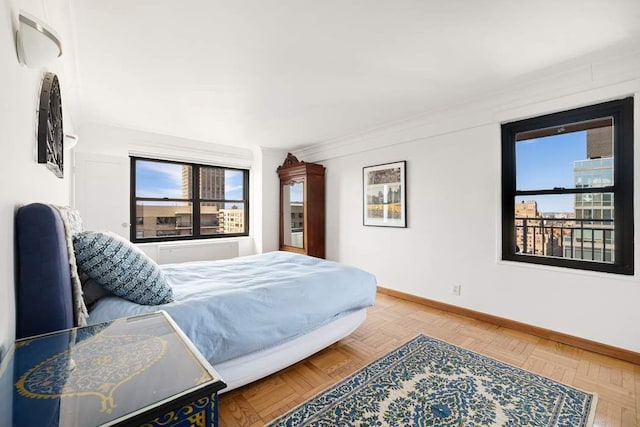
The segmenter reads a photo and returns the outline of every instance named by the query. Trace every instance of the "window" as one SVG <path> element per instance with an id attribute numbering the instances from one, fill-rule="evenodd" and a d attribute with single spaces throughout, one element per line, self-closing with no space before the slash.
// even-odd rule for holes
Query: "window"
<path id="1" fill-rule="evenodd" d="M 634 273 L 633 208 L 633 97 L 510 123 L 502 124 L 502 259 L 508 260 L 630 275 Z"/>
<path id="2" fill-rule="evenodd" d="M 156 236 L 158 237 L 175 236 L 179 236 L 180 234 L 179 230 L 157 230 L 156 232 Z"/>
<path id="3" fill-rule="evenodd" d="M 131 157 L 131 217 L 135 225 L 131 231 L 131 241 L 140 242 L 223 237 L 248 235 L 249 220 L 248 207 L 248 188 L 249 170 Z"/>
<path id="4" fill-rule="evenodd" d="M 176 216 L 173 216 L 169 217 L 156 217 L 156 225 L 164 225 L 175 226 L 177 221 L 176 222 L 177 218 Z"/>

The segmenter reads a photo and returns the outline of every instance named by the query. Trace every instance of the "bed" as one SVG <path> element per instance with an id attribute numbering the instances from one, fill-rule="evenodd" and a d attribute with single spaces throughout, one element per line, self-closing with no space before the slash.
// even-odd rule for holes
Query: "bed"
<path id="1" fill-rule="evenodd" d="M 173 302 L 160 305 L 140 305 L 112 295 L 100 299 L 89 309 L 88 324 L 162 309 L 170 315 L 216 369 L 227 385 L 228 391 L 269 375 L 307 357 L 352 333 L 366 319 L 366 307 L 374 305 L 376 282 L 372 274 L 333 262 L 291 253 L 274 252 L 265 254 L 219 261 L 205 261 L 159 266 L 173 290 Z M 19 208 L 16 217 L 17 270 L 17 338 L 25 337 L 73 327 L 78 323 L 77 295 L 72 278 L 75 273 L 74 256 L 69 254 L 68 222 L 54 206 L 36 203 Z"/>

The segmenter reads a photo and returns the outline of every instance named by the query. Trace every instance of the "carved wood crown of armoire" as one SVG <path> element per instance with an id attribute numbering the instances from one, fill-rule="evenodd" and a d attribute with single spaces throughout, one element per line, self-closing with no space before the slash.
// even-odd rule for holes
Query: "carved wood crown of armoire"
<path id="1" fill-rule="evenodd" d="M 302 162 L 289 152 L 287 157 L 282 165 L 277 168 L 280 180 L 280 250 L 295 252 L 321 258 L 325 258 L 325 169 L 322 165 Z"/>

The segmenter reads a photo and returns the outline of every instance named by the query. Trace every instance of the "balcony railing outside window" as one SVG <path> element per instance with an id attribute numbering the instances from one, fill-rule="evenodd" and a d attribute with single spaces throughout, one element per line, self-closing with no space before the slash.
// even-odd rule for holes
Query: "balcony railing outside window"
<path id="1" fill-rule="evenodd" d="M 614 263 L 615 244 L 613 219 L 607 219 L 545 218 L 515 217 L 516 252 L 520 254 L 528 254 L 542 256 L 574 259 L 610 263 Z"/>

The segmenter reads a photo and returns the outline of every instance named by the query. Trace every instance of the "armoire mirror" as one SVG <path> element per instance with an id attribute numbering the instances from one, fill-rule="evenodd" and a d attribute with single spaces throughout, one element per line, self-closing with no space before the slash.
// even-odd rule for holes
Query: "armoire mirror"
<path id="1" fill-rule="evenodd" d="M 282 187 L 282 200 L 283 224 L 284 228 L 283 233 L 283 244 L 289 246 L 300 248 L 304 248 L 304 182 L 295 182 L 290 184 L 284 184 Z M 290 222 L 285 221 L 290 217 Z"/>

